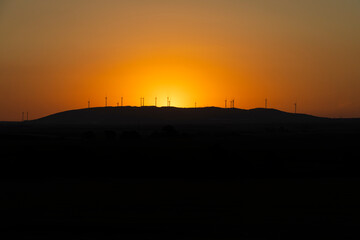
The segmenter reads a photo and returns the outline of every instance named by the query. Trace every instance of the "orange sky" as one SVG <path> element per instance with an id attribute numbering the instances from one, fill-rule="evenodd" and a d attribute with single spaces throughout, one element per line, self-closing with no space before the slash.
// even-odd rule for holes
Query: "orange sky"
<path id="1" fill-rule="evenodd" d="M 178 0 L 98 1 L 90 0 L 58 1 L 34 0 L 30 1 L 0 0 L 0 120 L 21 120 L 21 112 L 28 112 L 31 119 L 66 110 L 86 107 L 89 98 L 92 106 L 104 106 L 104 96 L 108 95 L 108 105 L 115 106 L 123 95 L 125 105 L 139 106 L 141 97 L 145 97 L 145 105 L 154 105 L 154 97 L 158 97 L 158 105 L 166 105 L 166 97 L 170 96 L 172 105 L 180 107 L 207 106 L 223 107 L 225 99 L 235 99 L 235 107 L 247 109 L 264 106 L 264 99 L 268 98 L 268 106 L 286 111 L 293 111 L 293 103 L 297 102 L 299 112 L 330 117 L 360 117 L 360 1 L 323 0 L 313 1 L 307 0 L 297 1 L 277 0 L 273 1 L 201 0 Z"/>

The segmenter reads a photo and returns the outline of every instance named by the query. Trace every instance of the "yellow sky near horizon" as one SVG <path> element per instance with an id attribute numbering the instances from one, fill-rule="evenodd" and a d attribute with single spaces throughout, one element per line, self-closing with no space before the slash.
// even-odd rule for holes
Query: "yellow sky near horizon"
<path id="1" fill-rule="evenodd" d="M 286 1 L 282 0 L 268 1 L 206 0 L 144 0 L 122 1 L 72 0 L 56 1 L 34 0 L 0 0 L 0 120 L 21 120 L 21 112 L 29 112 L 30 118 L 37 118 L 60 111 L 86 107 L 89 98 L 92 106 L 104 106 L 104 97 L 108 95 L 108 105 L 116 106 L 123 95 L 125 105 L 139 106 L 141 97 L 145 98 L 145 105 L 154 105 L 154 97 L 158 97 L 158 105 L 166 105 L 166 96 L 171 97 L 172 105 L 179 107 L 208 106 L 223 107 L 225 99 L 235 99 L 235 107 L 248 109 L 263 106 L 266 97 L 270 107 L 293 112 L 293 103 L 297 102 L 299 112 L 328 117 L 360 117 L 360 24 L 360 2 L 353 0 Z"/>

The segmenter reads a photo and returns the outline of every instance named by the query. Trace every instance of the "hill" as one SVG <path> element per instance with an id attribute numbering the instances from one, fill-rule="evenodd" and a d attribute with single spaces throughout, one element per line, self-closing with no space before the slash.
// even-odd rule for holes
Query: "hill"
<path id="1" fill-rule="evenodd" d="M 320 239 L 326 234 L 342 239 L 346 233 L 359 229 L 359 167 L 360 119 L 329 119 L 300 114 L 287 113 L 273 109 L 225 109 L 212 107 L 195 109 L 143 107 L 102 107 L 61 112 L 34 121 L 0 123 L 1 166 L 0 171 L 1 200 L 0 209 L 3 219 L 1 230 L 21 239 L 46 238 L 72 239 L 68 232 L 89 239 L 260 239 L 302 239 L 314 236 Z"/>
<path id="2" fill-rule="evenodd" d="M 289 113 L 273 109 L 269 109 L 259 108 L 247 110 L 239 109 L 227 109 L 214 107 L 196 108 L 155 107 L 101 107 L 85 109 L 81 109 L 66 111 L 54 114 L 32 121 L 33 123 L 52 124 L 91 124 L 132 125 L 182 124 L 201 124 L 208 125 L 231 124 L 251 124 L 255 123 L 259 124 L 268 123 L 312 123 L 327 119 L 304 114 L 297 114 Z"/>

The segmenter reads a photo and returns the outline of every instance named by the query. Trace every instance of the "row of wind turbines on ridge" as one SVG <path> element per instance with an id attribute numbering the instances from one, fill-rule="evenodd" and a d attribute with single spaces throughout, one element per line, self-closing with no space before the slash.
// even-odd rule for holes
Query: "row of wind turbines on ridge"
<path id="1" fill-rule="evenodd" d="M 228 106 L 228 100 L 226 99 L 225 98 L 224 104 L 224 108 L 231 108 L 235 108 L 235 99 L 229 100 L 229 107 Z M 26 112 L 26 120 L 25 117 L 25 112 L 22 112 L 22 121 L 28 121 L 29 119 L 29 112 Z M 122 96 L 121 99 L 120 104 L 118 101 L 117 103 L 117 107 L 123 107 L 124 105 L 124 99 Z M 146 98 L 142 97 L 140 99 L 140 107 L 144 107 L 145 105 L 145 99 Z M 171 107 L 171 98 L 167 97 L 167 107 Z M 294 113 L 297 113 L 297 104 L 295 101 L 294 106 Z M 108 99 L 106 95 L 105 100 L 105 107 L 108 107 L 108 103 L 107 101 Z M 268 108 L 268 101 L 269 100 L 265 99 L 265 108 Z M 153 106 L 157 107 L 157 97 L 155 97 L 155 105 Z M 88 100 L 88 108 L 90 108 L 90 100 Z M 195 101 L 195 108 L 197 107 L 197 103 Z"/>
<path id="2" fill-rule="evenodd" d="M 229 108 L 235 108 L 235 99 L 233 99 L 229 101 L 229 105 L 230 104 Z M 142 97 L 140 99 L 140 107 L 144 107 L 145 105 L 145 99 L 146 98 Z M 167 97 L 167 107 L 171 107 L 171 98 Z M 224 108 L 228 108 L 228 103 L 227 99 L 225 99 L 224 103 Z M 265 99 L 265 109 L 269 108 L 268 107 L 268 101 L 266 97 Z M 297 104 L 295 101 L 294 106 L 294 113 L 297 113 Z M 106 95 L 105 100 L 105 107 L 107 107 L 108 106 L 107 101 L 108 99 Z M 120 106 L 123 107 L 123 97 L 121 97 L 121 99 Z M 155 97 L 155 99 L 154 106 L 157 107 L 157 97 Z M 90 100 L 88 100 L 88 108 L 90 108 Z M 195 108 L 197 107 L 197 103 L 195 101 Z M 119 102 L 117 102 L 117 107 L 119 107 Z"/>

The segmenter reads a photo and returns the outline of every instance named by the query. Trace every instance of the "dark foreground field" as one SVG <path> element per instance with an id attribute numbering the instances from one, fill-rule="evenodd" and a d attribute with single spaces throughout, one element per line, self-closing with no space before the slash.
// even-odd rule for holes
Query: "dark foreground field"
<path id="1" fill-rule="evenodd" d="M 1 228 L 0 234 L 11 238 L 41 239 L 301 239 L 316 238 L 359 239 L 356 231 L 360 226 L 360 194 L 359 162 L 360 124 L 355 120 L 339 120 L 322 123 L 259 123 L 194 125 L 190 124 L 114 125 L 45 124 L 30 122 L 0 124 L 1 164 L 0 198 Z"/>

